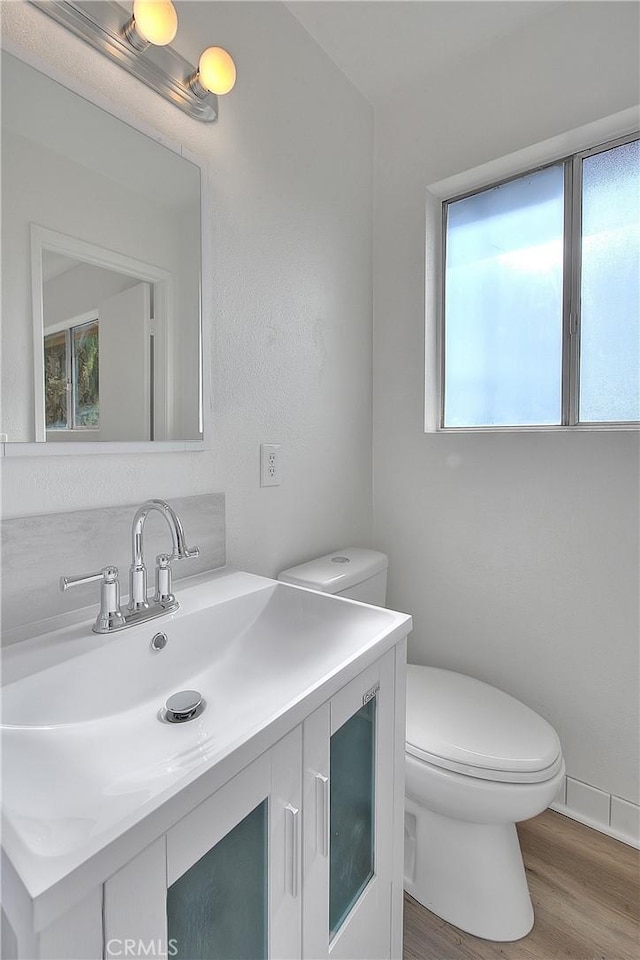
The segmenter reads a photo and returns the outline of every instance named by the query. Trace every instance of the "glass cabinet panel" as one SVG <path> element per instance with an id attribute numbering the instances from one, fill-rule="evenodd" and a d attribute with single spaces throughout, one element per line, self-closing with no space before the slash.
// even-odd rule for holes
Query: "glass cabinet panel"
<path id="1" fill-rule="evenodd" d="M 268 899 L 268 815 L 266 799 L 167 889 L 167 906 L 169 955 L 181 960 L 259 960 L 268 956 L 268 925 L 267 921 Z"/>
<path id="2" fill-rule="evenodd" d="M 376 715 L 376 698 L 373 697 L 332 735 L 330 743 L 330 878 L 329 923 L 331 937 L 335 935 L 374 873 L 374 842 Z"/>

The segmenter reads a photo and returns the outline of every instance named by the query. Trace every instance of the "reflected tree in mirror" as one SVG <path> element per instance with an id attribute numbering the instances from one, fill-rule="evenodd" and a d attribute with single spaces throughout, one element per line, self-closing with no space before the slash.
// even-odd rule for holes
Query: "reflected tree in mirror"
<path id="1" fill-rule="evenodd" d="M 68 338 L 66 330 L 48 335 L 44 339 L 45 393 L 46 427 L 51 430 L 61 430 L 70 428 L 68 400 L 69 366 L 68 351 Z"/>
<path id="2" fill-rule="evenodd" d="M 98 322 L 94 321 L 73 329 L 73 337 L 72 352 L 73 356 L 72 379 L 74 428 L 96 429 L 99 427 L 99 345 Z"/>

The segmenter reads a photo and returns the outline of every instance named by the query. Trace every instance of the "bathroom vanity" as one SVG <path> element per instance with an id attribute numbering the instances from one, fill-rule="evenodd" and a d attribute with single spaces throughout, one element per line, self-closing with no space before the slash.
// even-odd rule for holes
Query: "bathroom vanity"
<path id="1" fill-rule="evenodd" d="M 91 633 L 90 620 L 13 646 L 5 658 L 3 698 L 3 956 L 21 958 L 183 957 L 366 958 L 401 957 L 405 661 L 410 616 L 224 569 L 181 585 L 178 612 L 104 638 Z M 164 705 L 171 695 L 186 688 L 199 691 L 204 705 L 188 722 L 168 723 Z"/>

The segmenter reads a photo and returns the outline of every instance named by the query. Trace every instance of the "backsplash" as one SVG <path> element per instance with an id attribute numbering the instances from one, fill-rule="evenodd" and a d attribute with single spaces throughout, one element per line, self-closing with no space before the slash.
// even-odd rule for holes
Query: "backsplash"
<path id="1" fill-rule="evenodd" d="M 133 517 L 140 503 L 128 505 L 6 519 L 1 523 L 2 575 L 2 644 L 7 645 L 39 631 L 36 623 L 51 617 L 99 604 L 99 583 L 93 583 L 77 587 L 64 593 L 59 590 L 59 578 L 64 575 L 77 575 L 95 572 L 112 563 L 119 568 L 122 596 L 128 593 L 128 571 L 131 560 L 131 529 Z M 174 498 L 169 501 L 182 520 L 189 547 L 199 546 L 199 558 L 174 562 L 173 567 L 174 581 L 225 565 L 225 494 L 217 493 L 183 498 Z M 171 551 L 170 529 L 161 515 L 155 511 L 147 517 L 144 534 L 144 552 L 149 575 L 149 590 L 153 589 L 156 554 Z"/>

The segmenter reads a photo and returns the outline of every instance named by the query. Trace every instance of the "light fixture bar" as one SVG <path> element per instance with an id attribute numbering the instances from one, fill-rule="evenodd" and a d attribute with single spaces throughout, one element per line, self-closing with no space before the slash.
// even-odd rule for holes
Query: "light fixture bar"
<path id="1" fill-rule="evenodd" d="M 218 114 L 218 97 L 210 92 L 203 97 L 196 96 L 189 83 L 189 78 L 193 76 L 196 68 L 169 46 L 150 46 L 142 53 L 136 51 L 124 35 L 124 30 L 132 16 L 119 4 L 110 0 L 30 0 L 33 5 L 115 62 L 193 118 L 207 122 L 216 121 Z"/>

